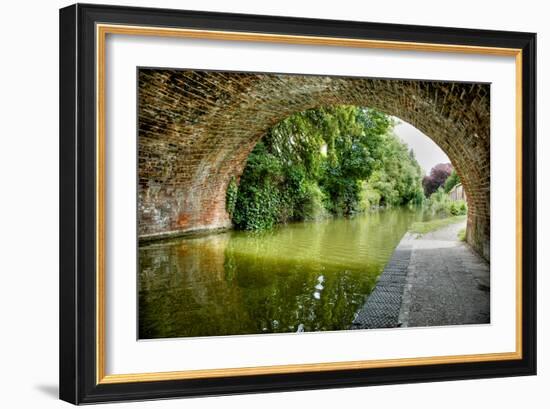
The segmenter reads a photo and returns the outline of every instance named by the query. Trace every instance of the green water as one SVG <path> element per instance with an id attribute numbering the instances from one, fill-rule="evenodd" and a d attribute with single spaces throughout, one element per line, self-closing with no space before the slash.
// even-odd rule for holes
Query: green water
<path id="1" fill-rule="evenodd" d="M 400 208 L 369 213 L 352 218 L 333 219 L 320 222 L 298 223 L 283 226 L 268 232 L 257 233 L 233 231 L 203 237 L 182 239 L 145 245 L 139 248 L 139 338 L 158 338 L 247 334 L 306 331 L 344 330 L 349 328 L 357 311 L 362 305 L 400 240 L 412 222 L 428 218 L 419 210 Z"/>

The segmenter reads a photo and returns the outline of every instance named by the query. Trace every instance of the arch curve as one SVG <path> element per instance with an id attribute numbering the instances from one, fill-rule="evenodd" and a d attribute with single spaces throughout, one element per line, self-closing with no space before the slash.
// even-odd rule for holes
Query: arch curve
<path id="1" fill-rule="evenodd" d="M 467 240 L 480 254 L 489 260 L 490 226 L 490 152 L 489 147 L 490 89 L 488 84 L 483 84 L 300 75 L 236 73 L 155 69 L 140 69 L 139 74 L 139 145 L 138 228 L 140 239 L 170 236 L 198 230 L 230 227 L 230 220 L 225 208 L 225 192 L 230 179 L 241 174 L 250 151 L 268 129 L 292 114 L 323 105 L 354 105 L 374 108 L 402 119 L 428 135 L 449 157 L 461 179 L 469 199 Z"/>

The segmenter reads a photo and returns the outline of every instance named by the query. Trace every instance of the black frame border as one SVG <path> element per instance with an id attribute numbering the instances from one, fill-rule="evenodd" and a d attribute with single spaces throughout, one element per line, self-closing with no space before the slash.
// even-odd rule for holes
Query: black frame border
<path id="1" fill-rule="evenodd" d="M 328 20 L 144 8 L 77 4 L 60 9 L 60 254 L 60 364 L 60 399 L 76 404 L 101 402 L 317 389 L 527 375 L 536 375 L 536 59 L 536 33 L 527 33 Z M 310 36 L 510 48 L 522 49 L 522 129 L 523 133 L 522 156 L 522 283 L 522 359 L 518 360 L 297 373 L 183 380 L 110 384 L 96 384 L 96 118 L 95 27 L 97 23 L 168 27 Z"/>

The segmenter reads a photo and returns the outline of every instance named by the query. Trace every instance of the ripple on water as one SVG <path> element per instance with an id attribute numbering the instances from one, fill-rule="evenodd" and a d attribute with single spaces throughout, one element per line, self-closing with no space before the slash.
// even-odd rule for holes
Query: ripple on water
<path id="1" fill-rule="evenodd" d="M 295 223 L 262 233 L 232 232 L 197 238 L 175 240 L 150 244 L 139 248 L 139 318 L 140 338 L 154 338 L 332 330 L 348 329 L 356 313 L 373 287 L 376 280 L 410 223 L 422 217 L 421 213 L 402 209 L 395 209 L 348 219 L 336 219 L 313 223 Z"/>

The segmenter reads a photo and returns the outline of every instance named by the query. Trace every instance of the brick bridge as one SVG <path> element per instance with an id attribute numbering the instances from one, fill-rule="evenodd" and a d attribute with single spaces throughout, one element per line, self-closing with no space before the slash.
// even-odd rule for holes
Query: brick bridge
<path id="1" fill-rule="evenodd" d="M 225 193 L 230 178 L 241 174 L 250 151 L 268 129 L 294 113 L 319 106 L 343 104 L 371 107 L 407 121 L 427 135 L 448 155 L 461 179 L 469 200 L 467 241 L 489 260 L 490 209 L 489 84 L 475 84 L 356 78 L 166 70 L 162 69 L 140 69 L 139 74 L 139 235 L 141 240 L 175 235 L 198 230 L 230 227 L 230 219 L 225 209 Z"/>

